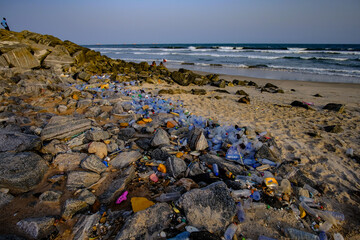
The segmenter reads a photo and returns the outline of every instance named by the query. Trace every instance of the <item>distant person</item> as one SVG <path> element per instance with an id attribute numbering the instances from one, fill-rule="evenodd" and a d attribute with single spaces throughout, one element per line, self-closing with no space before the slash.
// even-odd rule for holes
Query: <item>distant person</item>
<path id="1" fill-rule="evenodd" d="M 163 63 L 164 62 L 160 62 L 159 66 L 164 66 Z"/>
<path id="2" fill-rule="evenodd" d="M 1 24 L 6 30 L 10 31 L 9 27 L 7 23 L 6 18 L 3 18 L 2 22 L 1 20 Z"/>
<path id="3" fill-rule="evenodd" d="M 151 65 L 152 67 L 156 67 L 156 62 L 154 60 Z"/>

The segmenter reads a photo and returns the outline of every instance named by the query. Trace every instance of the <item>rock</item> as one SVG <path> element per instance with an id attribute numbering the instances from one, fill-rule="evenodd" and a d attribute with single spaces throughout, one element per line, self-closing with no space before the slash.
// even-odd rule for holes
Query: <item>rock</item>
<path id="1" fill-rule="evenodd" d="M 60 105 L 57 107 L 57 111 L 60 113 L 65 113 L 68 109 L 66 105 Z"/>
<path id="2" fill-rule="evenodd" d="M 207 231 L 200 231 L 196 232 L 191 232 L 189 238 L 189 240 L 196 240 L 200 239 L 213 240 L 221 240 L 221 238 L 216 235 L 213 234 Z"/>
<path id="3" fill-rule="evenodd" d="M 211 86 L 215 86 L 221 88 L 225 88 L 226 86 L 226 81 L 224 80 L 220 80 L 216 82 L 212 82 L 211 85 Z"/>
<path id="4" fill-rule="evenodd" d="M 92 171 L 96 173 L 101 174 L 101 173 L 106 171 L 107 167 L 105 165 L 101 160 L 101 159 L 96 156 L 96 155 L 91 155 L 82 160 L 81 164 L 80 164 L 83 169 Z"/>
<path id="5" fill-rule="evenodd" d="M 176 157 L 169 157 L 166 162 L 166 168 L 168 173 L 175 178 L 176 178 L 181 174 L 185 172 L 187 168 L 187 165 L 184 160 L 181 159 Z"/>
<path id="6" fill-rule="evenodd" d="M 205 89 L 192 89 L 191 92 L 193 95 L 206 95 L 206 93 L 207 93 Z"/>
<path id="7" fill-rule="evenodd" d="M 250 83 L 249 81 L 247 85 L 249 86 L 253 86 L 257 88 L 258 88 L 258 87 L 257 83 L 256 83 L 252 81 L 250 81 Z"/>
<path id="8" fill-rule="evenodd" d="M 54 156 L 60 153 L 64 153 L 70 150 L 71 150 L 67 145 L 60 141 L 56 139 L 54 139 L 49 143 L 44 146 L 43 147 L 41 150 L 42 153 L 46 154 L 50 154 Z"/>
<path id="9" fill-rule="evenodd" d="M 181 69 L 178 70 L 180 71 L 176 71 L 172 72 L 170 76 L 173 80 L 175 82 L 182 86 L 187 86 L 192 83 L 194 82 L 195 78 L 196 77 L 192 74 L 191 73 L 193 72 L 189 71 L 184 73 L 180 72 Z"/>
<path id="10" fill-rule="evenodd" d="M 83 153 L 66 153 L 62 154 L 58 154 L 54 160 L 53 163 L 53 165 L 59 169 L 61 171 L 71 171 L 76 169 L 79 168 L 81 161 L 88 156 L 87 154 Z"/>
<path id="11" fill-rule="evenodd" d="M 85 201 L 88 205 L 93 205 L 95 202 L 97 198 L 96 197 L 93 193 L 86 189 L 83 189 L 80 193 L 78 197 L 78 201 L 79 200 Z"/>
<path id="12" fill-rule="evenodd" d="M 118 234 L 115 239 L 117 240 L 138 239 L 155 239 L 160 232 L 162 230 L 168 227 L 171 221 L 171 217 L 172 211 L 171 207 L 165 203 L 159 203 L 145 210 L 138 212 L 128 219 Z"/>
<path id="13" fill-rule="evenodd" d="M 166 131 L 160 128 L 159 127 L 156 131 L 154 136 L 151 141 L 151 146 L 155 147 L 163 145 L 168 145 L 170 144 L 170 140 L 168 135 Z"/>
<path id="14" fill-rule="evenodd" d="M 245 97 L 241 97 L 237 102 L 246 104 L 250 104 L 250 98 L 247 96 L 243 96 Z"/>
<path id="15" fill-rule="evenodd" d="M 59 202 L 62 195 L 62 193 L 61 191 L 51 190 L 49 191 L 47 191 L 43 193 L 39 196 L 39 200 L 42 202 Z"/>
<path id="16" fill-rule="evenodd" d="M 241 175 L 244 170 L 244 169 L 242 166 L 235 162 L 228 161 L 224 161 L 224 159 L 215 155 L 208 154 L 200 156 L 200 160 L 208 164 L 212 164 L 216 163 L 220 169 L 227 169 L 235 175 Z"/>
<path id="17" fill-rule="evenodd" d="M 191 165 L 190 170 L 188 174 L 188 176 L 195 176 L 200 175 L 205 173 L 205 171 L 200 167 L 200 163 L 196 162 L 195 163 Z"/>
<path id="18" fill-rule="evenodd" d="M 311 109 L 311 107 L 309 105 L 299 101 L 294 101 L 289 105 L 296 107 L 301 107 L 307 109 Z"/>
<path id="19" fill-rule="evenodd" d="M 326 105 L 322 108 L 325 109 L 332 111 L 339 112 L 337 113 L 342 113 L 344 110 L 345 109 L 345 105 L 342 104 L 330 103 Z"/>
<path id="20" fill-rule="evenodd" d="M 343 131 L 344 131 L 341 127 L 340 125 L 332 125 L 328 126 L 325 126 L 324 129 L 326 132 L 335 133 L 339 133 Z"/>
<path id="21" fill-rule="evenodd" d="M 66 219 L 64 220 L 68 220 L 70 219 L 78 212 L 88 207 L 88 205 L 85 201 L 74 199 L 67 199 L 64 205 L 64 209 L 62 214 L 62 218 Z"/>
<path id="22" fill-rule="evenodd" d="M 107 131 L 97 130 L 92 131 L 90 130 L 86 132 L 85 136 L 88 140 L 92 141 L 96 141 L 105 140 L 109 138 L 110 136 L 108 132 Z"/>
<path id="23" fill-rule="evenodd" d="M 102 159 L 107 156 L 107 147 L 105 143 L 99 142 L 93 142 L 89 145 L 88 152 L 91 153 L 95 153 L 95 155 Z"/>
<path id="24" fill-rule="evenodd" d="M 2 208 L 13 200 L 14 196 L 11 195 L 11 194 L 0 192 L 0 209 Z"/>
<path id="25" fill-rule="evenodd" d="M 90 99 L 82 99 L 78 101 L 76 107 L 79 108 L 84 108 L 88 107 L 92 105 L 92 100 Z"/>
<path id="26" fill-rule="evenodd" d="M 7 235 L 0 235 L 0 240 L 26 240 L 25 238 L 14 235 L 10 235 L 6 234 Z"/>
<path id="27" fill-rule="evenodd" d="M 170 156 L 171 158 L 171 155 L 165 151 L 160 148 L 156 148 L 158 149 L 153 150 L 150 155 L 152 159 L 160 160 L 162 161 L 166 161 Z"/>
<path id="28" fill-rule="evenodd" d="M 100 175 L 96 173 L 91 172 L 77 171 L 73 171 L 68 174 L 67 184 L 67 188 L 71 189 L 82 188 L 86 188 L 99 181 L 100 177 Z"/>
<path id="29" fill-rule="evenodd" d="M 100 213 L 98 211 L 97 213 L 90 215 L 82 215 L 77 222 L 73 229 L 73 234 L 74 238 L 72 239 L 89 239 L 90 235 L 93 232 L 92 227 L 98 223 L 101 217 Z"/>
<path id="30" fill-rule="evenodd" d="M 50 67 L 54 69 L 62 72 L 62 67 L 65 65 L 69 65 L 73 63 L 74 61 L 74 59 L 66 52 L 54 51 L 47 55 L 43 62 L 43 65 L 46 67 Z"/>
<path id="31" fill-rule="evenodd" d="M 118 138 L 122 140 L 125 140 L 126 141 L 130 139 L 134 136 L 136 132 L 134 128 L 123 128 L 119 130 Z"/>
<path id="32" fill-rule="evenodd" d="M 112 113 L 116 114 L 120 114 L 124 112 L 124 108 L 122 106 L 122 102 L 116 102 L 113 107 L 112 112 Z"/>
<path id="33" fill-rule="evenodd" d="M 107 204 L 108 204 L 115 201 L 116 199 L 120 194 L 120 193 L 124 191 L 127 185 L 135 176 L 135 167 L 130 165 L 127 169 L 123 170 L 119 176 L 111 182 L 110 186 L 108 188 L 99 198 L 100 202 Z"/>
<path id="34" fill-rule="evenodd" d="M 182 195 L 178 201 L 178 206 L 183 209 L 189 224 L 200 229 L 205 229 L 210 232 L 214 232 L 223 231 L 231 222 L 236 213 L 236 206 L 234 201 L 230 194 L 230 192 L 227 188 L 224 182 L 216 182 L 204 188 L 200 189 L 194 189 Z"/>
<path id="35" fill-rule="evenodd" d="M 317 93 L 318 94 L 312 95 L 315 97 L 323 97 L 323 96 Z"/>
<path id="36" fill-rule="evenodd" d="M 226 90 L 222 89 L 217 89 L 215 90 L 214 91 L 214 92 L 225 93 L 226 94 L 230 94 L 230 92 Z"/>
<path id="37" fill-rule="evenodd" d="M 86 140 L 85 135 L 85 133 L 83 133 L 73 138 L 67 142 L 67 146 L 70 148 L 72 148 L 80 146 L 84 144 Z"/>
<path id="38" fill-rule="evenodd" d="M 48 167 L 44 159 L 38 155 L 34 153 L 30 152 L 26 152 L 16 153 L 6 152 L 4 153 L 0 153 L 0 188 L 2 187 L 10 189 L 10 192 L 15 193 L 19 193 L 26 192 L 35 188 L 37 184 L 41 181 L 44 175 L 47 171 Z"/>
<path id="39" fill-rule="evenodd" d="M 95 106 L 87 108 L 85 113 L 85 117 L 90 118 L 94 118 L 98 116 L 102 113 L 102 111 L 100 107 L 101 106 Z"/>
<path id="40" fill-rule="evenodd" d="M 110 163 L 114 168 L 121 169 L 136 161 L 142 157 L 142 155 L 140 152 L 136 151 L 131 151 L 129 152 L 123 152 L 119 154 L 113 159 L 110 162 Z"/>
<path id="41" fill-rule="evenodd" d="M 262 146 L 257 152 L 255 156 L 256 158 L 261 159 L 265 158 L 266 159 L 276 162 L 280 161 L 280 160 L 270 148 L 265 144 L 262 145 Z"/>
<path id="42" fill-rule="evenodd" d="M 24 47 L 19 47 L 21 48 L 16 48 L 4 54 L 2 54 L 2 57 L 7 61 L 9 67 L 10 66 L 21 68 L 35 68 L 40 67 L 40 62 L 32 55 L 28 49 Z"/>
<path id="43" fill-rule="evenodd" d="M 40 218 L 30 218 L 24 219 L 20 221 L 16 224 L 17 226 L 20 230 L 22 232 L 28 237 L 32 239 L 41 239 L 46 238 L 53 233 L 57 231 L 55 225 L 54 227 L 55 219 L 51 217 L 42 217 Z"/>
<path id="44" fill-rule="evenodd" d="M 48 178 L 48 181 L 52 183 L 54 183 L 61 182 L 65 180 L 65 175 L 59 174 L 55 174 L 57 175 L 54 175 Z"/>
<path id="45" fill-rule="evenodd" d="M 236 95 L 240 95 L 249 96 L 248 93 L 247 93 L 243 90 L 239 90 L 234 94 Z"/>
<path id="46" fill-rule="evenodd" d="M 91 76 L 90 74 L 83 71 L 78 73 L 77 74 L 76 78 L 84 81 L 87 82 L 90 80 Z"/>
<path id="47" fill-rule="evenodd" d="M 8 131 L 4 129 L 0 129 L 0 152 L 12 151 L 13 152 L 19 152 L 26 151 L 34 149 L 39 149 L 41 145 L 41 141 L 39 137 L 35 135 L 24 134 L 24 133 L 12 131 Z"/>
<path id="48" fill-rule="evenodd" d="M 172 95 L 177 94 L 183 94 L 183 93 L 185 94 L 189 93 L 189 92 L 183 89 L 161 89 L 160 91 L 159 89 L 158 95 L 168 94 Z"/>
<path id="49" fill-rule="evenodd" d="M 188 142 L 190 149 L 198 151 L 200 151 L 204 150 L 208 148 L 208 143 L 203 133 L 203 130 L 199 128 L 194 128 L 190 133 L 189 135 Z"/>
<path id="50" fill-rule="evenodd" d="M 85 131 L 91 128 L 91 121 L 87 119 L 62 116 L 55 116 L 51 118 L 49 122 L 42 131 L 41 134 L 41 140 L 46 141 L 54 139 L 61 139 L 68 138 Z"/>
<path id="51" fill-rule="evenodd" d="M 234 86 L 238 86 L 236 85 L 241 86 L 245 86 L 246 85 L 245 81 L 241 81 L 236 79 L 235 78 L 232 82 Z"/>

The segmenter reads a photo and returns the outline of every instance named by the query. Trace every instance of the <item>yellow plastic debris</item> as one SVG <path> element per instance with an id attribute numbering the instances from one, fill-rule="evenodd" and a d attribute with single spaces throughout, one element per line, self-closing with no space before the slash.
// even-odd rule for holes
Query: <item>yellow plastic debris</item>
<path id="1" fill-rule="evenodd" d="M 149 109 L 149 106 L 147 105 L 145 105 L 141 108 L 144 110 Z"/>
<path id="2" fill-rule="evenodd" d="M 300 206 L 299 205 L 300 214 L 300 218 L 304 218 L 306 215 L 306 211 Z"/>
<path id="3" fill-rule="evenodd" d="M 144 123 L 148 123 L 152 122 L 152 119 L 150 118 L 143 118 L 142 121 L 146 122 Z"/>
<path id="4" fill-rule="evenodd" d="M 168 121 L 167 124 L 167 128 L 174 128 L 176 124 L 174 121 Z"/>
<path id="5" fill-rule="evenodd" d="M 266 186 L 272 189 L 278 187 L 278 183 L 275 178 L 265 178 L 264 181 Z"/>
<path id="6" fill-rule="evenodd" d="M 234 87 L 234 84 L 233 83 L 229 83 L 228 86 L 230 87 Z"/>
<path id="7" fill-rule="evenodd" d="M 102 89 L 109 89 L 109 84 L 107 83 L 108 84 L 103 84 L 99 87 Z"/>
<path id="8" fill-rule="evenodd" d="M 140 125 L 146 124 L 143 120 L 141 120 L 136 123 Z"/>
<path id="9" fill-rule="evenodd" d="M 180 115 L 179 114 L 174 112 L 169 112 L 172 114 L 179 117 Z"/>
<path id="10" fill-rule="evenodd" d="M 151 201 L 146 198 L 142 197 L 132 197 L 131 200 L 132 208 L 135 213 L 146 209 L 154 205 L 155 203 Z"/>
<path id="11" fill-rule="evenodd" d="M 120 127 L 125 127 L 129 126 L 129 123 L 125 122 L 121 123 L 120 122 Z"/>
<path id="12" fill-rule="evenodd" d="M 106 144 L 110 144 L 111 141 L 109 140 L 104 140 L 105 145 Z"/>
<path id="13" fill-rule="evenodd" d="M 79 100 L 79 96 L 77 94 L 73 94 L 72 98 L 75 100 Z"/>
<path id="14" fill-rule="evenodd" d="M 159 171 L 163 173 L 166 173 L 166 166 L 163 164 L 159 164 L 158 169 L 157 167 L 158 171 Z"/>
<path id="15" fill-rule="evenodd" d="M 179 158 L 183 156 L 185 154 L 181 152 L 177 152 L 179 153 L 176 153 L 176 157 Z"/>

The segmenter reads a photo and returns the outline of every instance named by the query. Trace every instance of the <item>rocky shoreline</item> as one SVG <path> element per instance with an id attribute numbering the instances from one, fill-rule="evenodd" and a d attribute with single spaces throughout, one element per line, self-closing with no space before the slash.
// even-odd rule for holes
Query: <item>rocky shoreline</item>
<path id="1" fill-rule="evenodd" d="M 213 86 L 217 94 L 230 94 L 224 87 L 246 86 L 262 93 L 283 94 L 284 90 L 271 83 L 259 87 L 254 81 L 226 80 L 215 74 L 201 75 L 185 69 L 170 71 L 162 66 L 150 66 L 145 62 L 137 64 L 111 59 L 99 53 L 58 38 L 24 31 L 19 33 L 0 30 L 0 209 L 1 239 L 222 239 L 248 238 L 251 230 L 245 228 L 241 230 L 242 222 L 260 221 L 263 229 L 253 229 L 251 234 L 255 239 L 261 235 L 279 239 L 302 237 L 308 239 L 319 239 L 318 235 L 328 235 L 340 232 L 349 238 L 359 236 L 357 230 L 341 229 L 342 224 L 350 218 L 350 226 L 356 225 L 353 216 L 344 215 L 321 201 L 326 195 L 326 187 L 307 177 L 307 172 L 297 169 L 302 160 L 282 159 L 281 148 L 267 132 L 260 132 L 248 126 L 223 127 L 215 120 L 193 115 L 186 111 L 182 102 L 165 98 L 170 94 L 188 94 L 199 96 L 208 95 L 208 90 L 196 88 L 189 90 L 177 86 Z M 339 114 L 344 111 L 344 104 L 327 104 L 323 110 Z M 249 104 L 252 100 L 243 89 L 236 92 L 239 104 Z M 316 110 L 309 104 L 295 101 L 287 107 L 300 107 L 308 111 Z M 167 87 L 154 91 L 142 88 L 144 84 Z M 335 133 L 342 130 L 340 126 L 329 126 L 326 131 Z M 359 156 L 349 151 L 349 157 L 359 162 Z M 239 146 L 231 155 L 231 146 Z M 360 195 L 354 191 L 357 202 Z"/>

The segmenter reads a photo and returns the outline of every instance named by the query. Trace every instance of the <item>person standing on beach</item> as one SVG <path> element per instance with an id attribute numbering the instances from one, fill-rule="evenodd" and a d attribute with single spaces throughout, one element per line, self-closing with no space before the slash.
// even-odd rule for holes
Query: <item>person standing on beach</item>
<path id="1" fill-rule="evenodd" d="M 7 23 L 6 18 L 3 18 L 2 22 L 1 20 L 1 24 L 6 30 L 10 31 L 9 27 Z"/>

